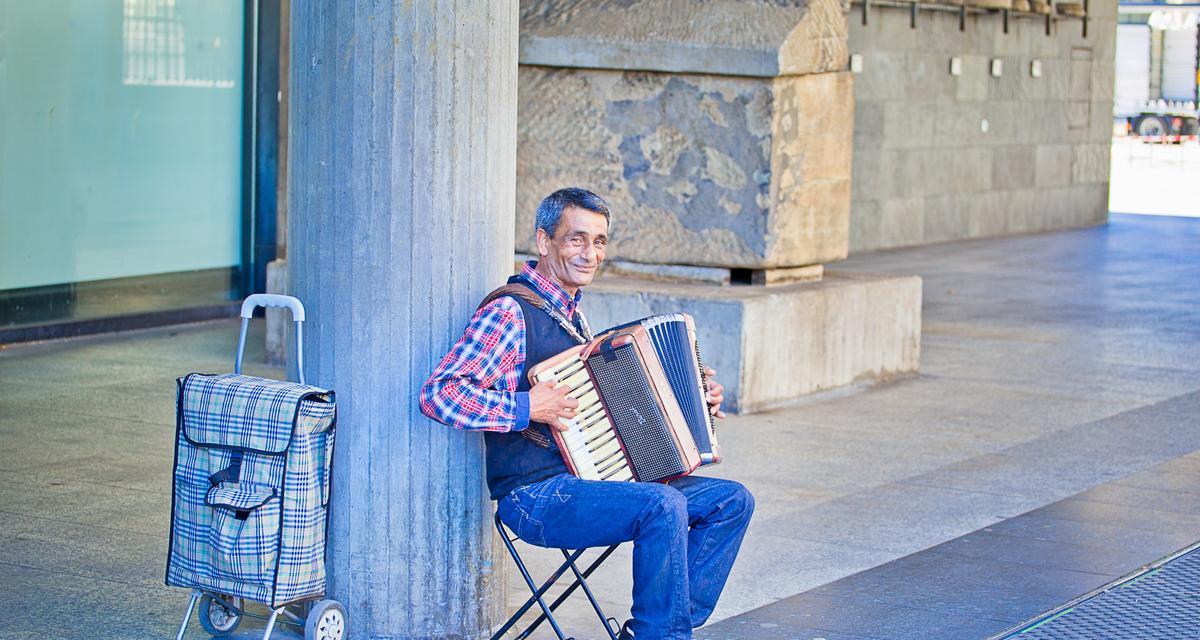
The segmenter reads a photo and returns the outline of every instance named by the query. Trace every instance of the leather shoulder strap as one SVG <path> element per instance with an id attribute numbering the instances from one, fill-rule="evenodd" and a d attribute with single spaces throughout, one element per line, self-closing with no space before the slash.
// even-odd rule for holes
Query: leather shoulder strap
<path id="1" fill-rule="evenodd" d="M 481 309 L 500 297 L 509 296 L 513 296 L 522 299 L 537 308 L 543 308 L 546 304 L 545 300 L 531 288 L 525 285 L 518 283 L 510 283 L 496 289 L 487 295 L 479 304 L 476 310 Z"/>

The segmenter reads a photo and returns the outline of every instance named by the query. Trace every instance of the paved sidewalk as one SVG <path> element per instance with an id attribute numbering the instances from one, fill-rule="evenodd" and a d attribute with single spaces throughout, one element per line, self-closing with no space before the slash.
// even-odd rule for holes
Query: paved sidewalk
<path id="1" fill-rule="evenodd" d="M 787 409 L 728 419 L 721 432 L 729 460 L 712 471 L 750 485 L 758 500 L 758 512 L 713 623 L 900 559 L 1195 451 L 1200 427 L 1184 412 L 1200 385 L 1200 220 L 1117 215 L 1110 226 L 1077 231 L 932 246 L 864 255 L 836 265 L 838 269 L 920 275 L 926 279 L 922 375 L 877 389 L 838 391 Z M 175 375 L 229 369 L 236 324 L 217 323 L 0 350 L 0 611 L 0 638 L 168 638 L 183 611 L 187 594 L 161 585 L 166 543 Z M 612 616 L 623 617 L 628 608 L 628 546 L 592 580 Z M 563 617 L 578 640 L 601 637 L 584 600 L 565 605 Z M 519 578 L 510 571 L 510 603 L 522 601 Z M 555 556 L 535 553 L 535 566 L 547 567 Z M 204 637 L 194 623 L 188 638 Z"/>
<path id="2" fill-rule="evenodd" d="M 816 638 L 847 640 L 955 640 L 996 637 L 1014 640 L 1061 638 L 1162 640 L 1200 637 L 1200 598 L 1194 593 L 1196 560 L 1185 570 L 1152 582 L 1154 589 L 1117 590 L 1116 607 L 1099 601 L 1040 626 L 1080 597 L 1133 574 L 1144 574 L 1143 567 L 1191 546 L 1200 533 L 1200 454 L 1191 454 L 1158 465 L 885 564 L 708 626 L 697 634 L 701 640 L 790 640 Z M 1192 413 L 1200 407 L 1200 393 L 1186 399 Z M 1183 407 L 1162 405 L 1149 411 L 1171 412 Z M 1130 425 L 1109 424 L 1111 431 L 1124 431 Z M 1157 626 L 1137 625 L 1148 620 L 1160 621 Z M 1167 597 L 1151 597 L 1163 591 Z"/>
<path id="3" fill-rule="evenodd" d="M 1177 145 L 1149 143 L 1126 137 L 1114 137 L 1112 145 L 1110 183 L 1110 210 L 1127 213 L 1200 217 L 1200 199 L 1196 191 L 1195 176 L 1200 175 L 1200 143 L 1193 141 Z"/>

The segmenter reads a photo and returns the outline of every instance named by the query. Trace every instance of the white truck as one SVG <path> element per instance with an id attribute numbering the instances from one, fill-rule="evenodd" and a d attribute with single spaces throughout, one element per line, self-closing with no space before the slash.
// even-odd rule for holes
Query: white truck
<path id="1" fill-rule="evenodd" d="M 1114 115 L 1119 126 L 1123 123 L 1127 134 L 1148 142 L 1179 143 L 1197 138 L 1197 21 L 1192 6 L 1166 6 L 1155 4 L 1124 2 L 1118 7 L 1123 18 L 1140 21 L 1118 24 L 1114 96 Z"/>

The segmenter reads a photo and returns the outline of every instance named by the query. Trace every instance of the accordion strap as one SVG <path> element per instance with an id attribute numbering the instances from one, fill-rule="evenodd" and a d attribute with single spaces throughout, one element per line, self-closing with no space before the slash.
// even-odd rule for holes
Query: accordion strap
<path id="1" fill-rule="evenodd" d="M 568 320 L 535 291 L 529 286 L 519 283 L 509 283 L 494 290 L 481 301 L 477 308 L 481 309 L 500 297 L 510 296 L 522 299 L 532 306 L 541 310 L 551 317 L 579 343 L 586 343 L 591 336 L 591 330 L 581 310 L 575 310 L 580 318 L 584 332 L 583 334 Z M 545 449 L 551 449 L 551 439 L 533 427 L 532 422 L 529 427 L 518 432 L 524 437 L 535 445 Z"/>
<path id="2" fill-rule="evenodd" d="M 509 283 L 489 293 L 478 306 L 477 309 L 481 309 L 495 300 L 504 296 L 513 296 L 521 299 L 546 313 L 580 344 L 588 342 L 592 337 L 590 326 L 581 309 L 576 309 L 575 313 L 579 316 L 582 332 L 569 320 L 529 286 L 519 283 Z"/>
<path id="3" fill-rule="evenodd" d="M 511 283 L 500 287 L 489 293 L 478 305 L 477 310 L 483 308 L 498 298 L 505 296 L 513 296 L 524 300 L 536 308 L 542 308 L 547 304 L 545 300 L 532 289 L 524 284 L 516 283 Z"/>

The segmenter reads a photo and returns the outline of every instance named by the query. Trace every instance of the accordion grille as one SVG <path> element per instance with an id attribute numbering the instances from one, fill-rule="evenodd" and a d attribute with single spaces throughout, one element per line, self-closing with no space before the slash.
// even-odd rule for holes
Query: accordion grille
<path id="1" fill-rule="evenodd" d="M 587 363 L 600 395 L 605 401 L 613 425 L 622 441 L 638 481 L 655 481 L 680 475 L 687 472 L 676 449 L 664 415 L 655 400 L 655 394 L 637 358 L 634 345 L 626 345 L 590 358 Z"/>

